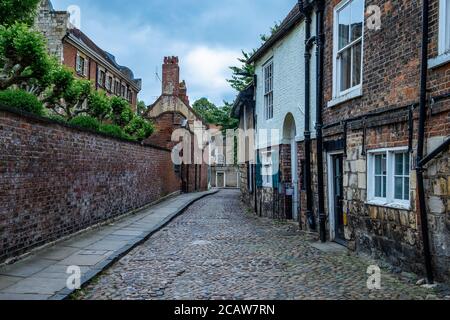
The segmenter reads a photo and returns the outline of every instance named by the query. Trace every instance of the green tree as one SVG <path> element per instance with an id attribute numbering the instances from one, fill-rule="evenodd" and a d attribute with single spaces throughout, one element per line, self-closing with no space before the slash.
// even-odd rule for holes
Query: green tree
<path id="1" fill-rule="evenodd" d="M 242 57 L 238 58 L 240 65 L 236 66 L 231 66 L 230 68 L 232 72 L 231 79 L 228 79 L 227 81 L 233 89 L 239 92 L 243 91 L 254 79 L 255 69 L 254 65 L 249 63 L 248 62 L 250 58 L 256 51 L 256 48 L 250 52 L 242 51 Z M 276 22 L 274 26 L 270 28 L 270 32 L 268 35 L 264 34 L 260 35 L 260 38 L 263 44 L 268 41 L 271 36 L 278 31 L 280 27 L 280 23 Z"/>
<path id="2" fill-rule="evenodd" d="M 238 126 L 238 120 L 231 117 L 231 113 L 232 105 L 224 101 L 224 106 L 218 107 L 206 98 L 202 98 L 194 102 L 193 109 L 209 124 L 213 124 L 222 127 L 222 130 L 232 129 L 236 129 Z"/>
<path id="3" fill-rule="evenodd" d="M 126 126 L 130 123 L 134 116 L 134 114 L 129 104 L 125 99 L 118 97 L 115 96 L 111 98 L 111 120 L 112 120 L 114 124 L 118 125 L 122 128 Z"/>
<path id="4" fill-rule="evenodd" d="M 68 120 L 83 113 L 89 113 L 88 105 L 85 103 L 92 94 L 92 86 L 91 81 L 75 79 L 71 70 L 63 66 L 58 65 L 53 68 L 50 78 L 51 86 L 46 90 L 44 101 L 45 106 L 56 114 L 62 116 Z"/>
<path id="5" fill-rule="evenodd" d="M 8 26 L 13 24 L 16 22 L 22 22 L 32 26 L 36 13 L 38 4 L 40 3 L 40 0 L 0 0 L 0 25 Z"/>
<path id="6" fill-rule="evenodd" d="M 50 72 L 56 63 L 50 58 L 47 52 L 46 43 L 42 35 L 32 30 L 26 25 L 22 23 L 17 23 L 8 27 L 0 26 L 0 90 L 4 90 L 14 85 L 32 87 L 35 95 L 39 95 L 49 83 Z"/>
<path id="7" fill-rule="evenodd" d="M 139 101 L 137 104 L 137 114 L 141 116 L 143 116 L 146 112 L 148 109 L 148 108 L 144 101 Z"/>
<path id="8" fill-rule="evenodd" d="M 102 122 L 110 115 L 112 109 L 111 104 L 111 100 L 107 96 L 105 92 L 101 91 L 97 91 L 93 90 L 89 95 L 87 101 L 87 108 L 86 113 Z"/>
<path id="9" fill-rule="evenodd" d="M 124 129 L 125 133 L 131 136 L 136 139 L 136 140 L 141 141 L 147 138 L 152 135 L 155 129 L 153 123 L 139 116 L 135 116 L 130 122 Z"/>

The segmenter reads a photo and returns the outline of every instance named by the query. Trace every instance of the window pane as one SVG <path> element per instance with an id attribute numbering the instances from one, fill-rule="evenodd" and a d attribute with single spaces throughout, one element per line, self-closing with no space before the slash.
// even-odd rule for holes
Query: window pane
<path id="1" fill-rule="evenodd" d="M 385 175 L 383 178 L 383 198 L 386 198 L 387 196 L 387 178 Z"/>
<path id="2" fill-rule="evenodd" d="M 404 181 L 404 200 L 409 200 L 410 198 L 410 180 L 409 178 L 405 178 Z"/>
<path id="3" fill-rule="evenodd" d="M 382 157 L 381 155 L 377 155 L 376 157 L 375 155 L 375 174 L 377 175 L 381 175 L 382 171 Z"/>
<path id="4" fill-rule="evenodd" d="M 375 178 L 375 196 L 380 198 L 383 197 L 382 194 L 382 177 L 378 176 L 376 177 Z"/>
<path id="5" fill-rule="evenodd" d="M 346 5 L 343 9 L 339 11 L 338 15 L 339 27 L 339 49 L 341 49 L 347 45 L 349 44 L 350 25 L 351 23 L 351 7 L 350 5 Z"/>
<path id="6" fill-rule="evenodd" d="M 353 51 L 353 60 L 352 73 L 353 71 L 352 78 L 352 87 L 355 86 L 359 85 L 361 82 L 361 78 L 362 58 L 362 42 L 358 42 L 352 49 Z"/>
<path id="7" fill-rule="evenodd" d="M 405 153 L 404 156 L 404 171 L 403 171 L 405 176 L 409 176 L 410 174 L 410 155 L 409 153 Z"/>
<path id="8" fill-rule="evenodd" d="M 340 62 L 340 87 L 341 85 L 340 91 L 344 91 L 350 88 L 351 86 L 351 48 L 347 49 L 341 53 Z"/>
<path id="9" fill-rule="evenodd" d="M 395 199 L 397 199 L 402 200 L 404 196 L 403 187 L 404 186 L 403 182 L 403 178 L 395 178 Z"/>
<path id="10" fill-rule="evenodd" d="M 404 174 L 404 155 L 402 154 L 396 154 L 395 157 L 395 175 L 399 176 L 403 176 Z"/>
<path id="11" fill-rule="evenodd" d="M 351 41 L 353 41 L 361 37 L 362 35 L 363 26 L 364 14 L 364 0 L 354 0 L 351 4 Z"/>

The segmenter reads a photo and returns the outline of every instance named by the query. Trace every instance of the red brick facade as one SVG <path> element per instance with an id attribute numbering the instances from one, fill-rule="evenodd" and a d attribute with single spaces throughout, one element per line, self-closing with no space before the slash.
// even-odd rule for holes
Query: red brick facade
<path id="1" fill-rule="evenodd" d="M 196 126 L 202 126 L 203 131 L 208 129 L 202 120 L 190 106 L 185 81 L 180 82 L 180 70 L 178 57 L 165 57 L 162 67 L 162 94 L 153 105 L 149 107 L 146 117 L 153 121 L 156 128 L 155 132 L 146 142 L 163 147 L 171 150 L 182 141 L 172 141 L 172 135 L 177 130 L 183 130 L 185 134 L 189 135 L 191 144 L 191 160 L 184 163 L 178 168 L 180 177 L 182 181 L 182 191 L 189 192 L 204 191 L 208 189 L 210 176 L 209 169 L 209 165 L 200 159 L 196 161 L 195 156 L 194 147 L 197 143 L 195 134 Z M 206 150 L 199 150 L 202 154 Z"/>
<path id="2" fill-rule="evenodd" d="M 37 247 L 150 204 L 164 196 L 180 191 L 181 182 L 175 172 L 171 159 L 171 152 L 165 149 L 126 142 L 56 124 L 44 119 L 23 117 L 7 111 L 0 111 L 0 210 L 0 262 L 10 257 L 19 255 Z"/>
<path id="3" fill-rule="evenodd" d="M 365 0 L 365 6 L 375 5 L 381 8 L 381 30 L 369 30 L 366 25 L 364 36 L 362 96 L 331 107 L 323 106 L 325 125 L 324 137 L 327 142 L 345 141 L 344 177 L 345 199 L 344 211 L 348 213 L 348 223 L 345 228 L 348 242 L 350 248 L 371 253 L 375 256 L 386 258 L 396 266 L 423 273 L 423 251 L 416 190 L 415 160 L 417 153 L 419 89 L 420 85 L 420 66 L 422 14 L 421 1 Z M 414 106 L 414 122 L 411 160 L 411 206 L 408 211 L 367 204 L 368 172 L 368 153 L 372 150 L 409 146 L 409 106 Z M 449 155 L 448 150 L 426 168 L 426 188 L 434 267 L 440 278 L 449 279 L 450 252 L 442 245 L 450 242 L 449 190 L 442 181 L 449 181 L 450 169 L 447 162 Z M 450 135 L 450 100 L 444 99 L 434 104 L 429 103 L 426 131 L 428 153 L 432 147 L 432 139 L 443 139 Z M 325 52 L 324 97 L 325 102 L 332 100 L 333 72 L 333 36 L 334 8 L 341 0 L 334 0 L 327 3 L 325 13 L 325 33 L 326 41 Z M 430 99 L 450 92 L 450 63 L 429 71 L 428 94 Z M 430 59 L 437 56 L 437 36 L 438 0 L 431 0 L 430 5 Z"/>

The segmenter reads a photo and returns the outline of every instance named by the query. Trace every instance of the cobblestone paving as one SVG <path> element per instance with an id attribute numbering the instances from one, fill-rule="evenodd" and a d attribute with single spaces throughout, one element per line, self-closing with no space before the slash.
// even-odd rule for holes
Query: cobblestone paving
<path id="1" fill-rule="evenodd" d="M 423 299 L 437 298 L 436 292 L 415 285 L 417 279 L 410 275 L 394 275 L 383 269 L 382 290 L 372 291 L 367 289 L 367 267 L 374 262 L 345 252 L 337 253 L 325 253 L 312 247 L 311 242 L 316 241 L 315 237 L 296 230 L 294 225 L 255 217 L 241 206 L 238 191 L 224 190 L 217 194 L 201 200 L 188 209 L 184 214 L 129 254 L 75 295 L 76 299 L 217 299 L 289 299 Z"/>

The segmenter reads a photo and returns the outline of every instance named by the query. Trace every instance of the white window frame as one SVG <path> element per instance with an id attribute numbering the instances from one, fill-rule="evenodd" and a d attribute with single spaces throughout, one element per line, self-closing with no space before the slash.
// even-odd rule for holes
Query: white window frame
<path id="1" fill-rule="evenodd" d="M 261 174 L 263 183 L 263 187 L 270 188 L 274 187 L 273 186 L 273 152 L 271 151 L 265 151 L 261 152 L 261 166 L 262 164 Z"/>
<path id="2" fill-rule="evenodd" d="M 399 209 L 410 210 L 411 206 L 411 155 L 410 156 L 409 173 L 410 185 L 409 200 L 405 200 L 395 199 L 395 155 L 399 153 L 408 153 L 408 147 L 402 147 L 398 148 L 387 148 L 368 151 L 367 164 L 367 203 L 370 204 L 379 206 L 390 207 Z M 375 155 L 386 154 L 387 157 L 386 162 L 387 167 L 386 172 L 387 172 L 386 197 L 375 197 Z"/>
<path id="3" fill-rule="evenodd" d="M 361 95 L 362 91 L 363 76 L 364 58 L 364 51 L 365 19 L 363 18 L 362 32 L 361 39 L 356 40 L 350 43 L 346 46 L 339 50 L 339 31 L 338 16 L 339 12 L 351 2 L 354 1 L 359 1 L 357 0 L 345 0 L 340 3 L 334 8 L 333 36 L 333 100 L 342 97 L 348 97 L 348 99 L 351 99 Z M 338 58 L 339 53 L 355 45 L 355 44 L 361 41 L 361 79 L 360 84 L 343 91 L 340 91 L 340 77 L 339 56 Z M 364 9 L 365 7 L 365 0 L 360 0 L 364 2 Z M 332 106 L 336 104 L 332 103 L 329 105 Z M 339 103 L 346 101 L 339 101 Z M 363 15 L 364 18 L 364 12 Z"/>
<path id="4" fill-rule="evenodd" d="M 448 6 L 450 5 L 450 1 L 446 0 L 440 0 L 439 5 L 439 55 L 450 53 L 450 46 L 448 49 L 446 46 L 446 38 L 449 36 L 450 30 L 447 30 L 446 26 L 447 24 L 447 20 L 450 19 L 447 15 Z"/>
<path id="5" fill-rule="evenodd" d="M 274 68 L 273 57 L 264 64 L 262 68 L 263 72 L 263 87 L 264 115 L 266 121 L 272 120 L 274 117 Z M 266 71 L 271 67 L 271 77 L 268 79 Z"/>
<path id="6" fill-rule="evenodd" d="M 76 71 L 79 75 L 86 76 L 87 72 L 86 73 L 87 59 L 78 53 L 77 52 L 76 63 Z"/>

